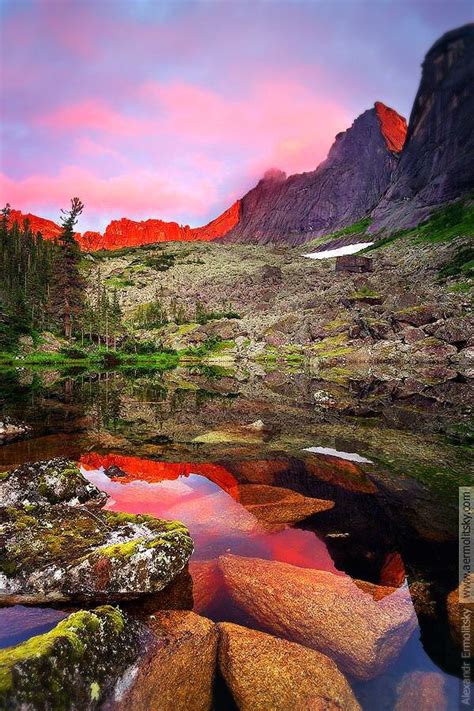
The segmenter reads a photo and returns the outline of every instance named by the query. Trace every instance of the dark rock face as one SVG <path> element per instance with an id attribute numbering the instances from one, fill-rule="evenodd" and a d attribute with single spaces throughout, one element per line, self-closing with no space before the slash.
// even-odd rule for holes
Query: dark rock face
<path id="1" fill-rule="evenodd" d="M 422 78 L 410 117 L 407 138 L 392 184 L 375 211 L 372 229 L 387 228 L 391 230 L 416 225 L 438 206 L 472 191 L 474 184 L 474 133 L 472 129 L 472 118 L 474 114 L 474 93 L 472 88 L 474 72 L 474 24 L 469 24 L 449 32 L 442 36 L 428 52 L 422 66 Z"/>
<path id="2" fill-rule="evenodd" d="M 313 172 L 293 175 L 287 178 L 284 172 L 272 170 L 241 200 L 239 221 L 223 238 L 225 242 L 253 242 L 261 244 L 272 242 L 283 242 L 289 244 L 298 244 L 324 233 L 349 225 L 365 216 L 377 203 L 389 184 L 398 161 L 398 149 L 403 143 L 406 127 L 406 121 L 394 111 L 377 102 L 375 106 L 358 117 L 347 131 L 338 134 L 326 160 Z"/>

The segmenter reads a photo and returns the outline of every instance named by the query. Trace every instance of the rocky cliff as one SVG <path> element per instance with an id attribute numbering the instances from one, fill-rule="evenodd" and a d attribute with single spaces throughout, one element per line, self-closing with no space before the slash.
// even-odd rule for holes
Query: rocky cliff
<path id="1" fill-rule="evenodd" d="M 406 121 L 396 112 L 378 101 L 372 109 L 368 110 L 358 117 L 347 131 L 338 134 L 327 158 L 315 171 L 286 177 L 281 171 L 269 171 L 253 190 L 241 199 L 239 221 L 223 239 L 227 242 L 255 242 L 261 244 L 272 242 L 283 242 L 289 244 L 298 244 L 324 233 L 346 226 L 365 216 L 377 203 L 389 184 L 398 162 L 398 155 L 404 143 L 406 132 Z"/>
<path id="2" fill-rule="evenodd" d="M 194 228 L 180 225 L 175 222 L 167 222 L 157 219 L 150 219 L 143 221 L 136 221 L 125 218 L 114 220 L 108 225 L 104 233 L 89 231 L 76 234 L 76 239 L 84 251 L 96 251 L 102 249 L 116 249 L 143 245 L 160 242 L 177 241 L 210 241 L 225 234 L 237 223 L 239 216 L 239 200 L 226 211 L 205 226 Z M 61 231 L 61 227 L 52 221 L 16 210 L 11 210 L 10 222 L 22 222 L 27 218 L 34 232 L 41 232 L 45 239 L 57 239 Z"/>
<path id="3" fill-rule="evenodd" d="M 34 233 L 41 232 L 44 239 L 57 239 L 61 232 L 61 227 L 51 220 L 39 217 L 30 213 L 23 213 L 18 210 L 11 210 L 9 224 L 12 225 L 15 221 L 22 225 L 25 220 L 28 220 L 31 228 Z"/>
<path id="4" fill-rule="evenodd" d="M 391 185 L 374 213 L 373 231 L 382 228 L 392 230 L 414 226 L 434 210 L 438 205 L 474 191 L 474 133 L 472 126 L 474 111 L 474 24 L 469 24 L 446 33 L 430 49 L 423 62 L 421 82 L 410 117 L 406 143 L 402 153 Z"/>

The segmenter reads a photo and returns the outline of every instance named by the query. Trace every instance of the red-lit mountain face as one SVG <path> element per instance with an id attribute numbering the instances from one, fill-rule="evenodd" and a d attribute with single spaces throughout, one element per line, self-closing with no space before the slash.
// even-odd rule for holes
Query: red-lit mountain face
<path id="1" fill-rule="evenodd" d="M 156 219 L 151 219 L 144 221 L 135 221 L 125 218 L 112 221 L 107 227 L 103 235 L 98 232 L 88 231 L 76 234 L 76 238 L 81 248 L 85 251 L 96 251 L 102 249 L 111 250 L 160 242 L 177 241 L 209 241 L 225 235 L 237 222 L 239 218 L 239 200 L 227 210 L 214 220 L 202 227 L 194 228 L 187 226 L 182 226 L 175 222 L 166 222 Z M 10 225 L 15 221 L 21 223 L 28 218 L 33 232 L 40 232 L 45 239 L 57 239 L 61 232 L 61 227 L 52 221 L 30 214 L 25 214 L 18 210 L 11 210 Z"/>
<path id="2" fill-rule="evenodd" d="M 404 145 L 407 128 L 406 121 L 397 112 L 378 101 L 373 108 L 366 111 L 357 118 L 349 129 L 337 135 L 326 160 L 314 171 L 288 176 L 279 171 L 269 171 L 260 182 L 241 199 L 239 222 L 224 237 L 224 242 L 255 243 L 259 244 L 272 243 L 300 244 L 312 238 L 347 226 L 366 216 L 377 204 L 389 185 L 399 160 L 399 154 Z"/>
<path id="3" fill-rule="evenodd" d="M 103 233 L 88 231 L 76 236 L 83 251 L 109 250 L 170 241 L 208 241 L 223 238 L 229 241 L 265 243 L 275 241 L 293 244 L 302 242 L 315 234 L 347 225 L 364 216 L 378 201 L 388 185 L 406 134 L 406 121 L 396 112 L 378 101 L 373 108 L 361 115 L 347 131 L 337 136 L 326 160 L 315 171 L 287 177 L 282 171 L 269 170 L 258 185 L 219 216 L 205 226 L 194 228 L 156 219 L 136 221 L 125 218 L 113 220 Z M 20 220 L 27 216 L 34 231 L 40 231 L 46 239 L 56 239 L 60 233 L 60 227 L 51 221 L 14 210 L 11 220 Z"/>

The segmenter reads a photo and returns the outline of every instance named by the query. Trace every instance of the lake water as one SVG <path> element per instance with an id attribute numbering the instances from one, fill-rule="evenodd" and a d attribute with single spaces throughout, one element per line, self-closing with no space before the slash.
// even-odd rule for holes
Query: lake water
<path id="1" fill-rule="evenodd" d="M 188 570 L 163 605 L 191 609 L 216 621 L 231 621 L 265 630 L 260 620 L 234 602 L 219 570 L 218 559 L 229 554 L 290 565 L 298 569 L 322 570 L 355 581 L 364 590 L 369 582 L 384 587 L 383 596 L 405 595 L 415 610 L 417 625 L 407 642 L 382 674 L 367 682 L 348 677 L 363 709 L 395 709 L 401 683 L 415 672 L 436 674 L 439 708 L 459 708 L 460 654 L 446 602 L 448 594 L 457 587 L 457 486 L 471 483 L 462 407 L 455 397 L 387 397 L 386 380 L 351 382 L 321 380 L 319 375 L 279 370 L 231 373 L 214 369 L 178 370 L 172 371 L 130 371 L 126 373 L 62 373 L 46 370 L 5 372 L 0 378 L 3 411 L 32 425 L 33 437 L 0 447 L 0 470 L 6 470 L 24 462 L 66 455 L 78 463 L 86 477 L 109 494 L 108 509 L 182 520 L 189 527 L 196 546 Z M 63 611 L 20 607 L 0 610 L 1 646 L 8 646 L 50 629 L 64 615 Z M 220 689 L 216 690 L 217 708 L 229 708 Z M 322 510 L 308 514 L 316 499 L 328 502 Z M 438 707 L 427 700 L 426 711 Z"/>

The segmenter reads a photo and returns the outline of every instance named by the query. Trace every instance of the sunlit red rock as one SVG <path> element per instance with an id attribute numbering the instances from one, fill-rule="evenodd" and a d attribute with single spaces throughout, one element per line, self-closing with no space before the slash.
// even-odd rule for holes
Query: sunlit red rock
<path id="1" fill-rule="evenodd" d="M 358 587 L 351 578 L 319 570 L 311 570 L 273 561 L 227 555 L 219 558 L 219 565 L 223 573 L 227 591 L 235 603 L 262 628 L 276 635 L 323 652 L 336 662 L 340 670 L 359 679 L 371 679 L 381 674 L 397 657 L 416 626 L 416 617 L 407 590 L 398 590 L 378 601 Z"/>
<path id="2" fill-rule="evenodd" d="M 217 628 L 211 621 L 192 612 L 191 611 L 158 611 L 145 621 L 151 635 L 146 640 L 147 648 L 118 684 L 112 697 L 104 707 L 104 711 L 149 711 L 153 710 L 170 711 L 181 709 L 191 711 L 209 711 L 212 706 L 212 691 L 216 666 L 217 646 Z"/>
<path id="3" fill-rule="evenodd" d="M 87 231 L 82 234 L 76 233 L 76 239 L 83 251 L 94 251 L 102 249 L 109 250 L 170 241 L 210 241 L 223 236 L 238 223 L 240 211 L 240 201 L 236 201 L 230 208 L 206 225 L 195 228 L 180 225 L 175 222 L 167 222 L 157 219 L 150 219 L 142 221 L 137 221 L 126 218 L 111 221 L 107 227 L 103 235 L 99 232 Z M 23 225 L 24 219 L 28 219 L 33 232 L 40 232 L 46 240 L 57 239 L 61 232 L 61 227 L 53 221 L 30 214 L 24 214 L 17 210 L 11 210 L 10 224 L 16 221 Z"/>
<path id="4" fill-rule="evenodd" d="M 23 213 L 18 210 L 12 209 L 10 213 L 9 225 L 12 226 L 16 221 L 21 227 L 26 219 L 28 220 L 31 228 L 34 233 L 41 232 L 44 239 L 49 240 L 57 239 L 61 232 L 61 227 L 51 220 L 39 217 L 30 213 Z"/>
<path id="5" fill-rule="evenodd" d="M 390 151 L 398 153 L 402 150 L 406 139 L 407 129 L 407 122 L 405 118 L 400 115 L 394 110 L 382 103 L 377 101 L 374 105 L 375 111 L 380 124 L 380 129 Z"/>
<path id="6" fill-rule="evenodd" d="M 399 587 L 404 584 L 406 577 L 406 573 L 402 558 L 398 552 L 395 552 L 388 554 L 382 567 L 380 575 L 380 584 L 388 586 Z"/>
<path id="7" fill-rule="evenodd" d="M 352 462 L 335 457 L 325 455 L 323 456 L 313 455 L 304 459 L 304 461 L 307 471 L 328 483 L 337 485 L 349 491 L 363 493 L 374 493 L 378 490 L 375 485 L 363 471 L 359 466 Z"/>
<path id="8" fill-rule="evenodd" d="M 297 644 L 231 623 L 219 623 L 219 667 L 239 711 L 304 711 L 308 710 L 345 711 L 359 711 L 360 707 L 346 679 L 331 659 L 320 653 Z"/>
<path id="9" fill-rule="evenodd" d="M 284 524 L 295 523 L 319 512 L 327 510 L 334 506 L 334 502 L 305 496 L 297 492 L 285 488 L 255 484 L 245 484 L 238 487 L 239 502 L 258 519 L 271 524 Z"/>
<path id="10" fill-rule="evenodd" d="M 193 608 L 195 612 L 202 614 L 207 610 L 221 592 L 223 585 L 223 581 L 222 574 L 218 565 L 218 560 L 192 560 L 189 564 L 189 569 L 192 579 L 192 589 L 194 604 Z"/>

